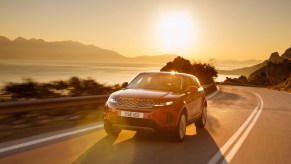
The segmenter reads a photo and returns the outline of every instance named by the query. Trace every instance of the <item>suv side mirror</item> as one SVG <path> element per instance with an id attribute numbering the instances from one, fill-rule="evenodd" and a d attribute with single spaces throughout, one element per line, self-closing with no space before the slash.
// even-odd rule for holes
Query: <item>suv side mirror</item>
<path id="1" fill-rule="evenodd" d="M 122 82 L 122 88 L 126 88 L 128 86 L 128 82 L 124 82 L 123 84 Z"/>
<path id="2" fill-rule="evenodd" d="M 197 93 L 198 92 L 198 88 L 195 86 L 191 86 L 186 89 L 186 93 L 189 94 Z"/>

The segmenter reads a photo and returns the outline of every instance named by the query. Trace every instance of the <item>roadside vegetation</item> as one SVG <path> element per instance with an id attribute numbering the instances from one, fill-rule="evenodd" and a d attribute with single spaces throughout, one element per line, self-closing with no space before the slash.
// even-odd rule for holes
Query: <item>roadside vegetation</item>
<path id="1" fill-rule="evenodd" d="M 72 77 L 66 80 L 60 80 L 43 83 L 40 83 L 32 79 L 24 79 L 23 82 L 17 83 L 13 83 L 11 82 L 6 84 L 1 90 L 0 101 L 10 101 L 25 100 L 38 99 L 53 98 L 66 97 L 87 96 L 94 95 L 109 94 L 122 88 L 119 84 L 113 85 L 107 85 L 96 82 L 95 80 L 90 78 L 84 79 L 77 77 Z"/>
<path id="2" fill-rule="evenodd" d="M 172 62 L 168 62 L 162 69 L 161 67 L 161 71 L 169 71 L 169 72 L 173 71 L 178 72 L 191 74 L 196 76 L 199 80 L 202 85 L 206 85 L 209 84 L 214 83 L 214 78 L 216 78 L 218 76 L 215 68 L 212 64 L 208 63 L 195 61 L 192 63 L 190 61 L 183 58 L 179 56 L 180 57 L 175 58 Z"/>
<path id="3" fill-rule="evenodd" d="M 283 91 L 291 93 L 291 74 L 290 74 L 288 79 L 279 84 L 272 87 L 271 88 L 271 89 L 280 90 L 278 91 Z"/>

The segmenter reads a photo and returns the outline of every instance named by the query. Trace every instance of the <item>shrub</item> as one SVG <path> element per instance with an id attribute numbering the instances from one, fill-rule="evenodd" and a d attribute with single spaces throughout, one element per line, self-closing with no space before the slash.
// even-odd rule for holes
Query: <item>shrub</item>
<path id="1" fill-rule="evenodd" d="M 204 85 L 214 83 L 214 81 L 213 79 L 217 77 L 217 72 L 215 68 L 212 64 L 208 63 L 198 62 L 197 61 L 192 63 L 192 65 L 190 61 L 183 58 L 179 56 L 180 57 L 175 58 L 172 62 L 168 62 L 160 71 L 173 71 L 177 72 L 186 73 L 194 75 L 198 78 L 202 85 Z"/>

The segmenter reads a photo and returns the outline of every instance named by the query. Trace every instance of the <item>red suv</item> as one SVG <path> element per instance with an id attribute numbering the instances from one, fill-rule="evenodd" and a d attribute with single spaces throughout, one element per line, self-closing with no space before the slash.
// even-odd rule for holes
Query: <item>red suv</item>
<path id="1" fill-rule="evenodd" d="M 197 128 L 204 128 L 207 116 L 207 103 L 204 91 L 196 77 L 190 74 L 166 72 L 147 72 L 145 73 L 141 73 L 129 83 L 124 83 L 123 85 L 124 89 L 111 94 L 105 105 L 104 120 L 104 128 L 107 134 L 117 136 L 122 129 L 133 130 L 139 130 L 150 129 L 159 132 L 171 133 L 175 141 L 180 142 L 185 138 L 186 126 L 194 122 Z"/>

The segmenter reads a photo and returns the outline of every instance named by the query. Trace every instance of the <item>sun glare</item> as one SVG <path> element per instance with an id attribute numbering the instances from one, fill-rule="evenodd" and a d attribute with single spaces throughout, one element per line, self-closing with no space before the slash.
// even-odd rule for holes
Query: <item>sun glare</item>
<path id="1" fill-rule="evenodd" d="M 169 13 L 166 13 L 162 14 L 158 24 L 158 33 L 157 37 L 158 37 L 159 46 L 161 49 L 161 53 L 178 54 L 182 54 L 189 53 L 191 46 L 193 46 L 195 39 L 195 34 L 196 30 L 194 25 L 194 21 L 191 18 L 190 14 L 189 14 L 185 12 L 173 12 Z"/>

